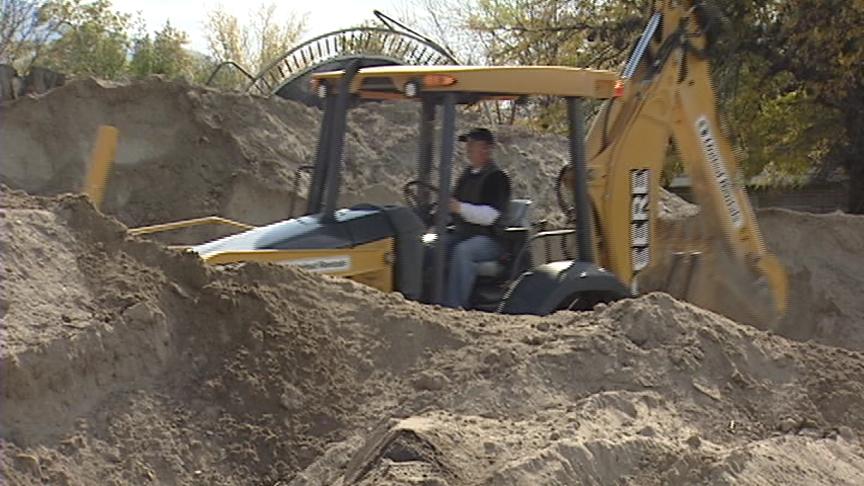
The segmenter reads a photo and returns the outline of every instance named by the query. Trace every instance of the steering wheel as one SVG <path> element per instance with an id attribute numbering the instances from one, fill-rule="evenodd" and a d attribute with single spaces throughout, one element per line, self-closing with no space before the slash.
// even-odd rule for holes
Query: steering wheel
<path id="1" fill-rule="evenodd" d="M 577 215 L 576 207 L 572 203 L 572 196 L 568 193 L 572 190 L 573 184 L 570 167 L 566 165 L 559 171 L 555 185 L 555 193 L 558 205 L 564 215 L 569 223 L 575 222 Z"/>
<path id="2" fill-rule="evenodd" d="M 423 204 L 420 203 L 420 199 L 418 193 L 418 189 L 422 188 L 433 194 L 437 197 L 438 192 L 438 188 L 431 184 L 418 180 L 411 180 L 403 186 L 403 196 L 408 207 L 412 209 L 424 223 L 428 226 L 432 224 L 438 205 L 438 201 L 436 200 Z"/>

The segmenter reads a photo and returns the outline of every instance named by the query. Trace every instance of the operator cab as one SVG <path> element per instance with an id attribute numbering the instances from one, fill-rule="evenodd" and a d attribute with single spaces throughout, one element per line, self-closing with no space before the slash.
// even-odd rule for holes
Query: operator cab
<path id="1" fill-rule="evenodd" d="M 437 211 L 437 201 L 448 201 L 451 196 L 457 106 L 493 100 L 514 100 L 526 96 L 556 96 L 566 99 L 571 127 L 571 163 L 579 180 L 575 205 L 581 208 L 580 214 L 589 215 L 581 106 L 582 98 L 603 99 L 619 96 L 620 80 L 615 72 L 554 66 L 393 66 L 362 68 L 355 64 L 341 71 L 317 73 L 312 76 L 313 91 L 322 99 L 325 109 L 305 214 L 317 215 L 323 223 L 335 221 L 345 137 L 347 112 L 358 101 L 416 101 L 421 107 L 416 179 L 407 183 L 403 190 L 406 202 L 416 217 L 430 232 L 420 238 L 426 245 L 448 231 L 449 215 L 447 211 Z M 478 278 L 471 301 L 474 308 L 501 312 L 545 314 L 561 308 L 573 308 L 580 295 L 599 295 L 599 300 L 612 300 L 630 295 L 627 289 L 609 272 L 597 266 L 593 255 L 592 230 L 589 218 L 580 218 L 583 226 L 570 232 L 579 235 L 579 259 L 531 268 L 531 243 L 551 232 L 538 232 L 532 227 L 530 217 L 532 202 L 528 199 L 513 199 L 505 215 L 504 230 L 499 240 L 505 248 L 500 260 L 476 263 Z M 424 283 L 421 301 L 440 304 L 444 290 L 446 258 L 444 245 L 436 245 L 432 265 L 426 267 L 413 251 L 412 262 L 401 257 L 395 272 L 402 273 L 401 265 L 410 265 L 414 274 L 421 274 Z M 440 112 L 441 119 L 437 158 L 433 156 L 435 125 Z M 397 240 L 396 255 L 401 256 Z M 395 290 L 404 291 L 397 284 Z"/>

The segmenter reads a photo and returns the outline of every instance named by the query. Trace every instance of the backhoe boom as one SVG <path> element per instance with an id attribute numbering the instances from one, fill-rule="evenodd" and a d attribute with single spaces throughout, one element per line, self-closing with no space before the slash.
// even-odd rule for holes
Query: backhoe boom
<path id="1" fill-rule="evenodd" d="M 722 130 L 709 71 L 709 33 L 713 33 L 716 20 L 702 2 L 690 1 L 656 0 L 650 20 L 623 72 L 624 96 L 609 100 L 595 119 L 588 136 L 589 185 L 596 216 L 596 229 L 601 261 L 624 282 L 640 291 L 663 290 L 670 283 L 663 281 L 676 264 L 672 253 L 701 252 L 701 274 L 690 282 L 687 298 L 709 308 L 747 320 L 769 321 L 785 311 L 787 288 L 785 272 L 777 260 L 765 247 L 749 200 L 739 181 L 739 171 L 730 143 Z M 660 178 L 671 139 L 691 179 L 693 190 L 700 204 L 704 230 L 683 240 L 658 239 Z M 754 297 L 760 288 L 767 291 L 768 306 Z"/>

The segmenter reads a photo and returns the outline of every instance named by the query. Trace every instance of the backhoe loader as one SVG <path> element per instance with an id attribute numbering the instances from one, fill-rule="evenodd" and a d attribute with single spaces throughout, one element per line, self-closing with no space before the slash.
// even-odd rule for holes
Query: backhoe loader
<path id="1" fill-rule="evenodd" d="M 396 290 L 411 299 L 438 304 L 444 294 L 445 246 L 430 244 L 449 229 L 448 211 L 439 211 L 437 202 L 450 200 L 457 106 L 474 104 L 486 100 L 514 100 L 521 96 L 538 95 L 564 97 L 569 108 L 571 164 L 585 169 L 582 99 L 610 99 L 621 92 L 616 72 L 553 66 L 485 67 L 481 66 L 384 66 L 315 74 L 315 91 L 326 101 L 305 216 L 241 233 L 191 248 L 207 262 L 276 261 L 326 273 L 342 275 L 386 291 Z M 578 229 L 534 233 L 528 216 L 531 200 L 513 200 L 504 215 L 502 241 L 505 250 L 503 259 L 477 263 L 478 280 L 472 299 L 472 308 L 492 311 L 546 314 L 560 308 L 585 308 L 597 302 L 629 297 L 629 289 L 614 275 L 591 259 L 591 236 L 580 239 L 580 253 L 586 255 L 575 261 L 553 262 L 531 268 L 531 242 L 566 234 L 591 235 L 587 220 L 577 220 Z M 404 191 L 408 207 L 363 205 L 337 210 L 347 112 L 355 102 L 383 101 L 416 102 L 422 110 L 418 142 L 418 178 L 405 184 Z M 558 272 L 561 285 L 529 310 L 510 306 L 518 300 L 507 299 L 511 285 L 524 273 Z M 437 164 L 433 164 L 433 143 L 438 107 L 442 116 Z M 583 177 L 577 199 L 587 205 L 587 186 Z M 424 268 L 424 253 L 433 252 L 432 264 Z M 434 184 L 430 181 L 434 171 L 438 177 Z"/>
<path id="2" fill-rule="evenodd" d="M 191 247 L 206 263 L 219 264 L 250 261 L 277 262 L 359 281 L 384 291 L 397 291 L 410 299 L 439 304 L 443 295 L 446 258 L 443 246 L 435 247 L 431 266 L 423 267 L 425 245 L 448 230 L 448 214 L 435 203 L 450 200 L 457 107 L 489 100 L 515 100 L 528 96 L 560 97 L 566 101 L 570 160 L 558 177 L 560 199 L 573 227 L 538 232 L 527 217 L 530 200 L 514 200 L 503 218 L 505 255 L 500 261 L 478 263 L 478 282 L 472 300 L 473 308 L 497 312 L 545 315 L 561 309 L 591 309 L 595 304 L 625 298 L 649 290 L 682 287 L 682 297 L 745 320 L 768 322 L 785 312 L 787 285 L 784 270 L 764 246 L 748 198 L 738 183 L 736 162 L 718 119 L 708 66 L 714 20 L 702 2 L 655 0 L 652 15 L 621 73 L 559 66 L 394 66 L 363 68 L 351 64 L 345 70 L 314 74 L 313 89 L 323 101 L 324 111 L 305 215 Z M 416 179 L 405 184 L 407 207 L 362 205 L 338 210 L 347 112 L 359 102 L 416 102 L 421 109 Z M 671 138 L 700 196 L 701 216 L 710 229 L 693 237 L 659 242 L 657 233 L 660 175 Z M 536 264 L 533 242 L 570 235 L 575 239 L 576 257 Z M 583 122 L 584 99 L 606 100 L 586 137 Z M 437 164 L 432 161 L 437 112 L 441 111 L 441 122 Z M 143 233 L 185 226 L 183 222 L 132 231 Z"/>

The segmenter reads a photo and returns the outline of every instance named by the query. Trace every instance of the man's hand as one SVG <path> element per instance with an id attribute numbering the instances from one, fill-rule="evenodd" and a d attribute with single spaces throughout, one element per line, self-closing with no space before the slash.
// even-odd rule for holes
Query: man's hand
<path id="1" fill-rule="evenodd" d="M 450 199 L 449 208 L 450 212 L 455 214 L 459 214 L 461 208 L 461 204 L 457 199 L 453 198 Z"/>

